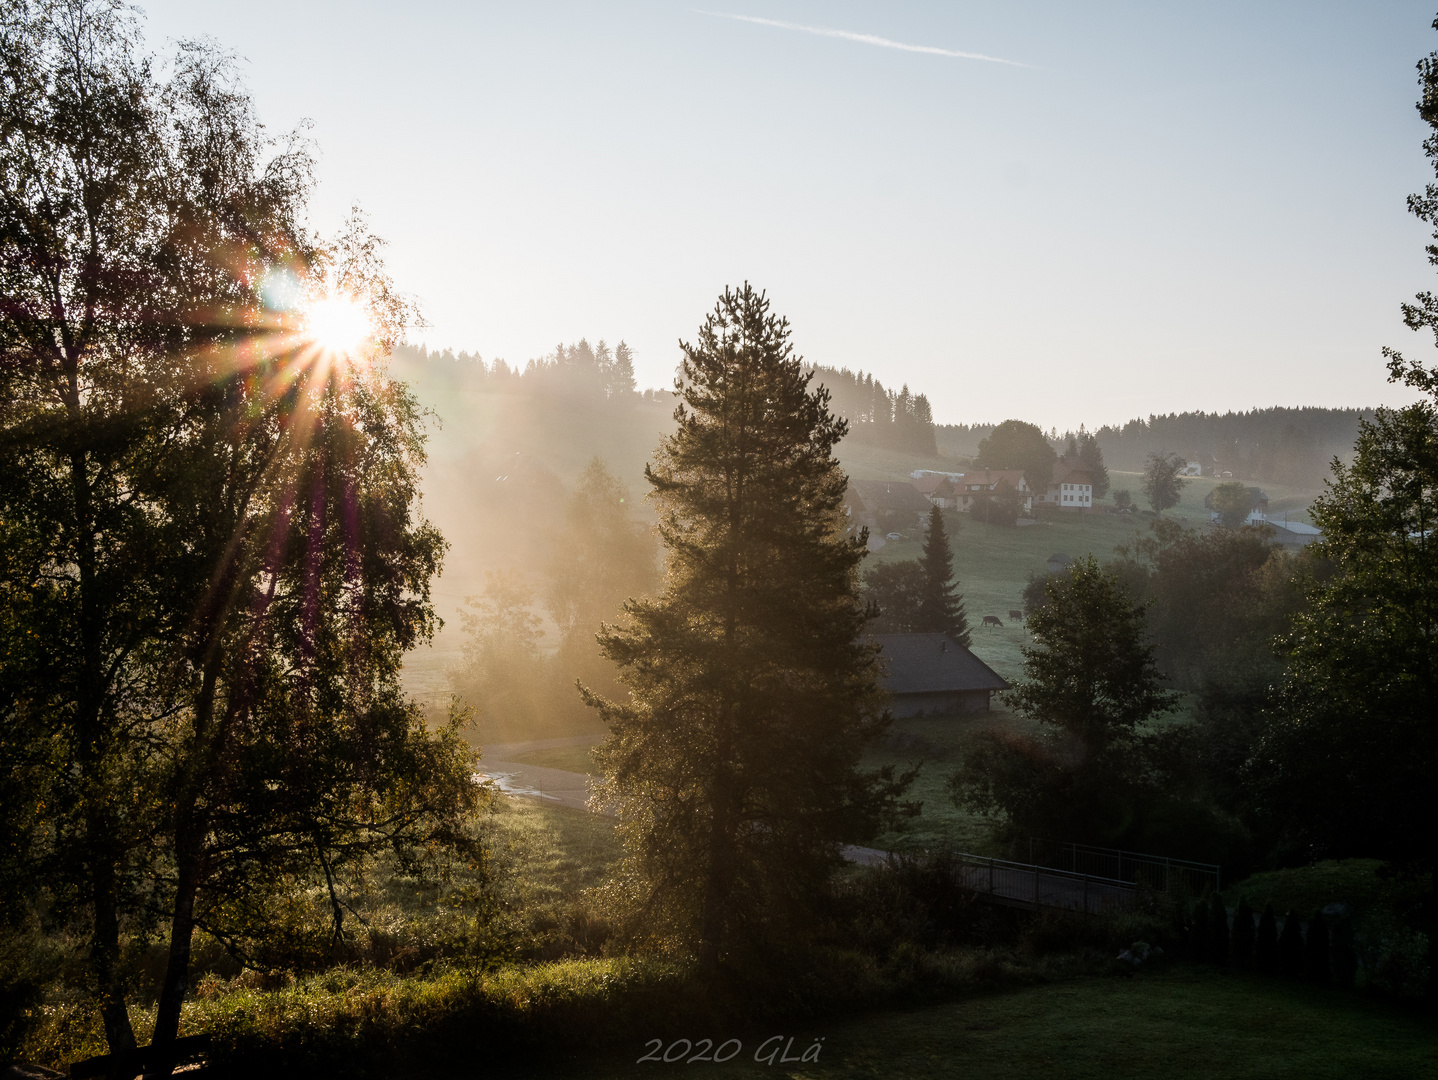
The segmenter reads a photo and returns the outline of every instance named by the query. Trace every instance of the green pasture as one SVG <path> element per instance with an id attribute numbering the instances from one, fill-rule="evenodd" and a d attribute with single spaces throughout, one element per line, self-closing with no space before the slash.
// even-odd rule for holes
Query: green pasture
<path id="1" fill-rule="evenodd" d="M 535 750 L 509 755 L 507 760 L 578 773 L 597 775 L 598 771 L 591 754 L 592 746 L 580 745 Z M 595 736 L 595 744 L 599 742 L 603 736 Z"/>
<path id="2" fill-rule="evenodd" d="M 1431 1017 L 1351 994 L 1188 966 L 1130 977 L 1089 977 L 907 1009 L 819 1021 L 780 1023 L 756 1031 L 694 1031 L 692 1038 L 740 1039 L 745 1049 L 725 1065 L 636 1063 L 647 1048 L 642 1041 L 608 1055 L 575 1055 L 562 1065 L 547 1062 L 547 1075 L 612 1080 L 696 1071 L 715 1077 L 767 1076 L 809 1080 L 864 1078 L 943 1080 L 1110 1080 L 1117 1077 L 1195 1080 L 1250 1078 L 1269 1080 L 1409 1080 L 1438 1076 L 1438 1026 Z M 791 1058 L 823 1039 L 817 1062 L 764 1064 L 753 1059 L 764 1039 L 779 1034 L 793 1037 Z"/>

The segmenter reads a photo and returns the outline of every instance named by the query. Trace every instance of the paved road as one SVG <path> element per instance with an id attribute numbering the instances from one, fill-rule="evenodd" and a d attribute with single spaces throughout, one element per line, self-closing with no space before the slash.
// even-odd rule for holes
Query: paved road
<path id="1" fill-rule="evenodd" d="M 506 794 L 531 797 L 571 808 L 586 809 L 593 778 L 585 774 L 509 760 L 510 757 L 541 750 L 597 743 L 602 736 L 580 735 L 487 746 L 483 748 L 479 774 L 491 781 Z"/>
<path id="2" fill-rule="evenodd" d="M 999 903 L 1023 907 L 1048 906 L 1093 912 L 1130 903 L 1135 895 L 1133 888 L 1101 879 L 1084 880 L 1071 874 L 962 854 L 959 874 L 964 884 Z M 481 774 L 507 794 L 535 798 L 561 806 L 586 810 L 595 778 L 585 774 L 501 759 L 497 756 L 596 742 L 591 735 L 494 746 L 486 751 L 481 761 Z M 882 865 L 890 856 L 889 851 L 848 845 L 841 850 L 848 861 L 868 866 Z"/>

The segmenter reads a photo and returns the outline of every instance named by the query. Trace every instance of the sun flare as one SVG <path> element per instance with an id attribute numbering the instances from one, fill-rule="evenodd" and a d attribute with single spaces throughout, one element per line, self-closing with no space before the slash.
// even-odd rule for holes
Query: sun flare
<path id="1" fill-rule="evenodd" d="M 346 297 L 331 297 L 316 301 L 308 310 L 307 326 L 308 336 L 317 344 L 328 351 L 340 354 L 348 354 L 358 349 L 373 332 L 372 324 L 364 307 L 353 299 Z"/>

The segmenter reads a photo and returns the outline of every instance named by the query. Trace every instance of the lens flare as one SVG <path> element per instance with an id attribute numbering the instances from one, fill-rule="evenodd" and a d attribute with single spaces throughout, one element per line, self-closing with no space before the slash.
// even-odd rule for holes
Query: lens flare
<path id="1" fill-rule="evenodd" d="M 349 354 L 355 351 L 371 336 L 373 329 L 368 313 L 362 305 L 349 297 L 329 297 L 315 302 L 308 308 L 307 336 L 323 349 L 338 354 Z"/>

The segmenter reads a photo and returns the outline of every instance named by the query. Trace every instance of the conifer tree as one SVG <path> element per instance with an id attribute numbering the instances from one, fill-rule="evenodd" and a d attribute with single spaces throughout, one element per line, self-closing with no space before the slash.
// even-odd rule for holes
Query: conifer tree
<path id="1" fill-rule="evenodd" d="M 1305 972 L 1308 978 L 1318 983 L 1326 985 L 1330 977 L 1330 937 L 1327 925 L 1321 913 L 1315 912 L 1309 920 L 1309 928 L 1305 944 Z"/>
<path id="2" fill-rule="evenodd" d="M 1301 931 L 1299 918 L 1295 910 L 1290 909 L 1285 915 L 1283 926 L 1278 939 L 1278 968 L 1281 974 L 1288 976 L 1300 975 L 1304 968 L 1304 939 Z"/>
<path id="3" fill-rule="evenodd" d="M 1210 906 L 1210 917 L 1211 921 L 1208 939 L 1210 960 L 1222 966 L 1228 962 L 1230 935 L 1227 910 L 1221 896 L 1215 895 Z"/>
<path id="4" fill-rule="evenodd" d="M 1253 912 L 1246 899 L 1241 898 L 1235 912 L 1233 928 L 1231 936 L 1231 958 L 1234 967 L 1245 970 L 1253 965 L 1255 942 L 1255 932 Z"/>
<path id="5" fill-rule="evenodd" d="M 1206 900 L 1201 898 L 1195 906 L 1190 918 L 1188 940 L 1190 956 L 1199 962 L 1208 958 L 1209 906 Z"/>
<path id="6" fill-rule="evenodd" d="M 921 632 L 944 633 L 966 647 L 970 645 L 970 633 L 962 596 L 956 592 L 952 564 L 952 554 L 940 509 L 936 506 L 931 509 L 920 562 L 925 575 L 925 585 L 916 623 Z"/>
<path id="7" fill-rule="evenodd" d="M 788 321 L 770 314 L 768 299 L 748 286 L 724 292 L 692 344 L 683 343 L 676 431 L 664 438 L 647 473 L 666 555 L 666 589 L 661 597 L 627 602 L 625 623 L 600 632 L 602 651 L 619 665 L 631 698 L 622 704 L 587 694 L 611 730 L 596 756 L 606 776 L 598 796 L 616 806 L 628 858 L 626 875 L 638 915 L 632 924 L 656 946 L 697 955 L 705 969 L 736 965 L 801 940 L 830 873 L 840 864 L 839 846 L 873 835 L 907 781 L 858 769 L 862 752 L 887 726 L 878 689 L 876 649 L 859 639 L 867 613 L 858 598 L 858 569 L 868 537 L 845 538 L 842 506 L 847 480 L 832 452 L 847 426 L 829 412 L 827 391 L 812 390 L 790 343 Z"/>
<path id="8" fill-rule="evenodd" d="M 1275 914 L 1271 903 L 1267 903 L 1259 920 L 1254 955 L 1254 965 L 1256 970 L 1263 974 L 1274 974 L 1278 968 L 1278 935 Z"/>

